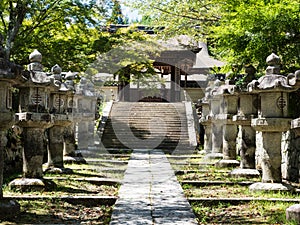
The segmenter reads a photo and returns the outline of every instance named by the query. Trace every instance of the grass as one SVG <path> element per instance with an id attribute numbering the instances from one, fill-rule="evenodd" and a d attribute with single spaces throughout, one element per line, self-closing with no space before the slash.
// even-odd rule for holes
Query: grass
<path id="1" fill-rule="evenodd" d="M 192 207 L 197 217 L 200 224 L 270 224 L 277 225 L 282 224 L 297 225 L 297 223 L 290 221 L 286 221 L 285 214 L 285 209 L 291 205 L 289 203 L 257 202 L 250 202 L 246 203 L 237 205 L 229 204 L 220 204 L 216 206 L 209 206 L 205 204 L 200 203 L 192 204 Z"/>
<path id="2" fill-rule="evenodd" d="M 287 192 L 268 192 L 250 191 L 248 187 L 246 186 L 242 186 L 236 185 L 230 186 L 223 184 L 225 185 L 209 185 L 202 187 L 195 187 L 191 185 L 183 185 L 184 192 L 187 197 L 211 198 L 263 198 L 267 198 L 290 199 L 299 198 L 300 194 L 299 193 Z"/>
<path id="3" fill-rule="evenodd" d="M 62 200 L 58 197 L 65 196 L 117 196 L 120 185 L 118 184 L 106 185 L 98 185 L 87 181 L 75 180 L 75 178 L 93 178 L 122 179 L 124 174 L 121 172 L 103 172 L 102 169 L 119 169 L 119 165 L 109 164 L 105 165 L 89 164 L 68 164 L 64 166 L 73 170 L 73 174 L 45 174 L 43 178 L 52 180 L 57 185 L 50 190 L 25 192 L 17 191 L 13 191 L 8 188 L 8 182 L 21 175 L 16 173 L 13 177 L 5 179 L 5 183 L 3 189 L 4 196 L 37 196 L 41 197 L 46 196 L 50 196 L 55 198 L 47 198 L 43 200 L 17 200 L 21 207 L 21 215 L 6 221 L 0 221 L 0 225 L 33 224 L 99 224 L 108 225 L 112 214 L 113 206 L 105 205 L 107 203 L 98 203 L 88 199 L 84 202 L 78 202 L 77 204 Z M 110 159 L 123 161 L 129 157 L 125 157 L 119 158 L 112 155 Z M 126 166 L 122 166 L 122 169 L 126 169 Z"/>
<path id="4" fill-rule="evenodd" d="M 265 201 L 235 202 L 226 202 L 218 201 L 214 202 L 210 201 L 198 201 L 191 203 L 192 208 L 198 220 L 198 224 L 267 224 L 280 225 L 278 224 L 296 225 L 297 223 L 286 220 L 286 209 L 295 203 L 279 201 L 267 201 L 267 199 L 299 199 L 300 194 L 296 192 L 254 192 L 250 191 L 248 186 L 241 186 L 236 183 L 244 181 L 251 182 L 260 182 L 262 178 L 252 178 L 238 177 L 240 178 L 231 177 L 229 173 L 234 169 L 232 168 L 218 168 L 211 165 L 201 165 L 203 158 L 190 158 L 192 159 L 176 160 L 170 160 L 174 169 L 177 170 L 185 170 L 187 171 L 176 176 L 179 181 L 189 180 L 187 181 L 196 181 L 207 182 L 205 186 L 198 187 L 188 184 L 182 185 L 186 197 L 206 199 L 208 200 L 213 198 L 215 199 L 242 198 L 266 199 Z M 224 182 L 224 184 L 218 185 L 209 184 L 209 181 L 213 181 Z M 234 182 L 234 185 L 226 185 L 226 182 Z M 297 188 L 299 188 L 299 184 L 292 184 Z M 200 165 L 194 165 L 198 163 Z"/>
<path id="5" fill-rule="evenodd" d="M 15 217 L 7 221 L 0 221 L 0 224 L 5 225 L 28 224 L 96 224 L 107 225 L 109 224 L 112 211 L 112 206 L 103 205 L 91 207 L 92 206 L 87 207 L 83 205 L 76 205 L 70 204 L 66 202 L 55 200 L 45 200 L 41 201 L 18 201 L 21 206 L 21 215 Z"/>

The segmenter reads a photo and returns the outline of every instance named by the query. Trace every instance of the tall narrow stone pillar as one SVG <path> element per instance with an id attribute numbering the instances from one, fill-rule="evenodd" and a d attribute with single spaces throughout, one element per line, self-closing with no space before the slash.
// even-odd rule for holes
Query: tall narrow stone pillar
<path id="1" fill-rule="evenodd" d="M 212 95 L 212 96 L 209 100 L 209 104 L 210 112 L 208 118 L 210 119 L 211 123 L 211 152 L 204 157 L 207 159 L 219 159 L 223 158 L 223 142 L 222 138 L 223 132 L 223 121 L 218 119 L 217 116 L 218 115 L 220 111 L 221 99 L 219 96 L 216 96 Z M 212 91 L 212 92 L 218 88 L 220 84 L 216 80 L 216 85 Z"/>
<path id="2" fill-rule="evenodd" d="M 48 151 L 48 167 L 53 167 L 62 168 L 64 167 L 63 162 L 63 154 L 64 140 L 63 136 L 64 132 L 64 127 L 60 126 L 54 126 L 50 128 L 49 129 L 49 149 L 51 149 L 51 151 Z"/>
<path id="3" fill-rule="evenodd" d="M 74 87 L 71 82 L 68 83 L 62 82 L 62 78 L 61 75 L 62 71 L 58 64 L 52 67 L 52 76 L 60 86 L 59 90 L 55 90 L 51 92 L 51 107 L 50 111 L 55 112 L 54 117 L 54 123 L 52 127 L 48 129 L 48 138 L 49 142 L 48 149 L 48 161 L 47 168 L 45 172 L 50 173 L 70 173 L 73 171 L 70 169 L 64 168 L 63 152 L 64 150 L 64 135 L 65 127 L 69 126 L 72 122 L 72 117 L 67 112 L 71 109 L 68 102 L 70 100 L 69 97 L 73 95 Z"/>
<path id="4" fill-rule="evenodd" d="M 75 130 L 74 123 L 73 123 L 66 127 L 64 127 L 64 150 L 63 152 L 64 156 L 69 156 L 74 157 L 75 155 Z"/>
<path id="5" fill-rule="evenodd" d="M 205 127 L 204 130 L 205 128 L 204 139 L 204 145 L 203 149 L 207 155 L 208 154 L 211 153 L 212 149 L 212 130 L 211 121 L 206 121 L 208 122 L 202 122 L 203 126 Z"/>
<path id="6" fill-rule="evenodd" d="M 262 141 L 263 139 L 262 147 L 263 145 L 262 152 L 263 156 L 262 160 L 262 164 L 261 164 L 263 172 L 262 177 L 262 182 L 267 183 L 280 183 L 282 182 L 281 171 L 281 148 L 277 148 L 281 146 L 282 134 L 281 132 L 262 132 Z"/>
<path id="7" fill-rule="evenodd" d="M 1 173 L 0 178 L 0 202 L 2 198 L 3 200 L 3 193 L 2 189 L 3 185 L 3 179 L 4 163 L 4 150 L 6 146 L 7 139 L 6 136 L 6 132 L 1 130 L 0 131 L 0 175 Z"/>
<path id="8" fill-rule="evenodd" d="M 78 149 L 83 150 L 88 150 L 88 148 L 90 143 L 89 122 L 87 121 L 80 121 L 82 122 L 78 122 Z"/>
<path id="9" fill-rule="evenodd" d="M 223 158 L 223 138 L 222 140 L 223 134 L 223 125 L 222 121 L 212 120 L 212 154 L 208 155 L 210 156 L 207 155 L 207 157 L 214 158 Z"/>
<path id="10" fill-rule="evenodd" d="M 209 114 L 209 103 L 207 98 L 203 98 L 198 104 L 202 109 L 201 113 L 201 117 L 199 121 L 203 126 L 204 128 L 204 140 L 203 149 L 205 152 L 205 154 L 207 154 L 211 153 L 212 149 L 212 131 L 211 120 Z"/>
<path id="11" fill-rule="evenodd" d="M 241 162 L 240 167 L 242 169 L 255 169 L 255 151 L 256 147 L 255 140 L 255 130 L 250 126 L 246 126 L 240 125 L 241 133 L 241 143 L 239 143 L 240 148 L 239 150 L 241 158 Z"/>
<path id="12" fill-rule="evenodd" d="M 251 119 L 257 117 L 257 95 L 249 93 L 245 91 L 238 92 L 239 101 L 238 102 L 238 110 L 237 115 L 233 115 L 233 120 L 239 127 L 239 132 L 237 142 L 238 147 L 237 151 L 240 155 L 240 169 L 234 169 L 230 174 L 237 177 L 259 177 L 260 175 L 259 171 L 256 168 L 255 160 L 256 140 L 256 132 L 252 126 L 251 128 Z"/>
<path id="13" fill-rule="evenodd" d="M 23 156 L 23 177 L 26 178 L 43 178 L 43 170 L 42 168 L 44 152 L 46 150 L 45 146 L 46 144 L 44 131 L 45 133 L 45 128 L 41 127 L 23 127 L 23 141 L 24 145 Z"/>
<path id="14" fill-rule="evenodd" d="M 230 85 L 227 80 L 226 84 L 220 86 L 215 93 L 215 97 L 216 96 L 221 99 L 220 102 L 220 108 L 219 112 L 215 117 L 223 123 L 221 140 L 222 138 L 222 150 L 223 156 L 222 160 L 221 160 L 216 163 L 216 166 L 221 167 L 234 167 L 240 164 L 236 159 L 236 145 L 237 131 L 237 127 L 236 123 L 232 121 L 233 116 L 237 111 L 237 96 L 235 92 L 235 85 Z"/>
<path id="15" fill-rule="evenodd" d="M 223 159 L 226 160 L 236 160 L 236 144 L 237 130 L 237 126 L 234 124 L 230 124 L 228 123 L 223 126 Z"/>

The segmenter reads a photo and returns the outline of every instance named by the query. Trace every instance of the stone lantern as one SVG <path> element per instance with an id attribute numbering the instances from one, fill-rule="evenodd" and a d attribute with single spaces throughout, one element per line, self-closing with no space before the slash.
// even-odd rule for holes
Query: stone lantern
<path id="1" fill-rule="evenodd" d="M 60 88 L 55 90 L 50 93 L 50 111 L 53 115 L 54 119 L 54 125 L 48 129 L 49 144 L 48 147 L 48 160 L 46 172 L 51 173 L 70 173 L 73 171 L 70 169 L 64 168 L 63 158 L 64 144 L 64 136 L 65 128 L 72 124 L 72 112 L 69 114 L 68 110 L 70 98 L 74 90 L 72 86 L 62 82 L 61 74 L 62 70 L 57 64 L 52 69 L 52 74 L 50 77 L 54 79 L 54 81 Z"/>
<path id="2" fill-rule="evenodd" d="M 54 125 L 54 118 L 50 111 L 51 107 L 50 102 L 50 92 L 60 87 L 54 83 L 54 79 L 50 79 L 43 70 L 41 53 L 36 50 L 30 54 L 29 59 L 31 63 L 28 66 L 28 70 L 18 86 L 19 90 L 19 111 L 16 115 L 16 124 L 23 128 L 23 141 L 24 145 L 23 156 L 23 178 L 14 180 L 9 184 L 10 188 L 23 189 L 21 190 L 34 189 L 42 189 L 46 188 L 47 184 L 43 179 L 43 170 L 42 168 L 44 152 L 46 151 L 46 141 L 45 130 Z"/>
<path id="3" fill-rule="evenodd" d="M 298 101 L 300 92 L 300 70 L 298 70 L 293 74 L 291 74 L 287 77 L 289 85 L 291 85 L 298 89 L 297 91 L 291 94 L 290 99 L 295 101 L 291 108 L 293 119 L 291 122 L 291 130 L 289 134 L 290 135 L 288 143 L 288 149 L 284 152 L 283 157 L 283 178 L 288 181 L 295 182 L 299 182 L 299 157 L 300 147 L 299 143 L 300 139 L 300 112 L 299 107 L 300 105 Z"/>
<path id="4" fill-rule="evenodd" d="M 63 152 L 64 158 L 64 162 L 74 162 L 76 161 L 75 156 L 76 143 L 75 136 L 75 131 L 76 115 L 75 117 L 76 110 L 75 110 L 77 106 L 75 103 L 75 85 L 74 81 L 77 75 L 77 73 L 75 73 L 69 72 L 65 74 L 65 83 L 69 89 L 73 91 L 68 94 L 67 103 L 67 109 L 68 115 L 72 117 L 71 122 L 72 123 L 65 127 L 64 132 L 64 148 Z"/>
<path id="5" fill-rule="evenodd" d="M 209 79 L 208 85 L 206 89 L 205 90 L 205 95 L 202 99 L 198 100 L 198 105 L 201 106 L 201 116 L 199 120 L 199 122 L 203 125 L 204 129 L 204 144 L 203 149 L 205 153 L 208 157 L 207 158 L 211 155 L 213 159 L 212 152 L 212 121 L 210 105 L 210 101 L 212 98 L 212 90 L 214 90 L 215 83 L 214 79 Z"/>
<path id="6" fill-rule="evenodd" d="M 221 99 L 220 95 L 215 95 L 216 92 L 218 88 L 222 85 L 221 81 L 217 79 L 214 83 L 211 92 L 211 98 L 209 98 L 209 107 L 210 111 L 208 117 L 211 121 L 211 152 L 205 156 L 205 159 L 211 160 L 212 159 L 222 159 L 223 157 L 222 149 L 223 145 L 222 139 L 219 137 L 222 137 L 223 129 L 223 121 L 218 119 L 216 116 L 218 115 L 220 111 L 220 107 L 222 98 Z"/>
<path id="7" fill-rule="evenodd" d="M 222 121 L 223 126 L 222 138 L 223 146 L 222 150 L 223 154 L 223 159 L 215 164 L 220 167 L 235 166 L 239 165 L 239 163 L 236 159 L 236 145 L 237 131 L 237 127 L 236 123 L 232 120 L 233 116 L 237 113 L 237 103 L 238 97 L 236 93 L 236 86 L 232 85 L 227 82 L 226 84 L 222 85 L 216 90 L 215 95 L 221 99 L 220 104 L 220 111 L 216 116 L 217 120 Z"/>
<path id="8" fill-rule="evenodd" d="M 233 120 L 239 127 L 239 131 L 237 141 L 238 151 L 240 154 L 241 161 L 240 162 L 240 169 L 234 169 L 230 174 L 233 176 L 237 176 L 256 177 L 261 175 L 256 169 L 255 164 L 256 137 L 256 133 L 255 129 L 251 125 L 251 119 L 256 118 L 257 116 L 257 109 L 258 97 L 256 94 L 247 92 L 246 90 L 240 90 L 237 92 L 238 96 L 238 109 L 237 114 L 233 116 Z M 247 74 L 244 80 L 244 83 L 250 76 L 251 81 L 254 76 L 255 71 L 252 70 L 252 67 L 250 67 L 250 72 L 246 69 Z"/>
<path id="9" fill-rule="evenodd" d="M 80 82 L 76 89 L 76 93 L 74 97 L 75 102 L 76 106 L 76 116 L 78 131 L 77 129 L 78 135 L 78 150 L 87 150 L 94 147 L 94 126 L 96 103 L 97 98 L 96 98 L 92 84 L 85 78 L 83 77 Z"/>
<path id="10" fill-rule="evenodd" d="M 211 153 L 212 148 L 211 131 L 211 119 L 209 116 L 209 103 L 208 99 L 204 97 L 204 98 L 199 101 L 198 104 L 202 108 L 201 112 L 201 116 L 199 121 L 204 127 L 204 132 L 205 130 L 204 137 L 204 146 L 203 150 L 205 151 L 205 154 L 207 154 Z M 207 88 L 206 93 L 210 92 L 209 91 Z"/>
<path id="11" fill-rule="evenodd" d="M 12 110 L 12 86 L 17 80 L 20 74 L 20 68 L 13 64 L 5 60 L 2 55 L 1 48 L 0 44 L 0 97 L 1 95 L 0 102 L 0 220 L 10 217 L 14 216 L 20 212 L 20 206 L 17 202 L 3 198 L 3 193 L 2 189 L 3 183 L 4 156 L 4 151 L 7 141 L 6 135 L 7 133 L 7 129 L 13 125 L 14 121 L 14 114 Z"/>
<path id="12" fill-rule="evenodd" d="M 282 136 L 282 132 L 289 130 L 291 120 L 288 113 L 288 103 L 289 105 L 288 96 L 289 92 L 296 90 L 289 85 L 285 76 L 279 75 L 279 68 L 280 60 L 278 56 L 273 53 L 266 59 L 268 66 L 266 70 L 266 74 L 259 79 L 251 82 L 248 86 L 249 92 L 258 94 L 258 117 L 251 120 L 251 124 L 257 132 L 258 131 L 256 140 L 262 140 L 256 143 L 257 158 L 259 156 L 262 172 L 262 183 L 256 183 L 250 186 L 250 190 L 289 190 L 288 186 L 282 184 L 282 174 L 281 169 L 282 157 L 281 152 Z"/>

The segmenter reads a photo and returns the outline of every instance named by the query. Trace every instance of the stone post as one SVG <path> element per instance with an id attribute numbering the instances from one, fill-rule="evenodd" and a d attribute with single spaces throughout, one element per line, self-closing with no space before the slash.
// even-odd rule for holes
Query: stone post
<path id="1" fill-rule="evenodd" d="M 64 128 L 64 157 L 75 157 L 75 151 L 76 145 L 75 147 L 76 142 L 75 137 L 75 132 L 74 123 L 73 123 Z"/>
<path id="2" fill-rule="evenodd" d="M 80 121 L 81 119 L 81 115 L 78 111 L 78 96 L 80 95 L 75 95 L 75 88 L 74 80 L 76 79 L 77 73 L 76 73 L 69 72 L 65 74 L 65 83 L 69 89 L 73 90 L 74 88 L 74 92 L 72 92 L 68 94 L 67 105 L 67 110 L 69 118 L 71 117 L 73 118 L 69 121 L 72 122 L 68 125 L 64 126 L 63 141 L 64 139 L 63 155 L 63 159 L 65 163 L 85 163 L 85 160 L 81 157 L 77 157 L 79 156 L 75 153 L 76 147 L 77 149 L 76 144 L 75 131 L 76 123 Z"/>
<path id="3" fill-rule="evenodd" d="M 223 133 L 222 137 L 223 147 L 222 151 L 223 153 L 223 159 L 216 163 L 216 166 L 223 167 L 233 167 L 239 165 L 239 163 L 236 159 L 236 145 L 237 131 L 237 127 L 236 123 L 232 120 L 233 116 L 237 111 L 237 100 L 238 98 L 235 92 L 236 87 L 227 83 L 220 86 L 216 92 L 215 95 L 221 98 L 220 110 L 216 117 L 218 120 L 223 121 Z"/>
<path id="4" fill-rule="evenodd" d="M 290 112 L 294 119 L 291 122 L 291 130 L 284 134 L 283 147 L 282 173 L 283 179 L 292 182 L 299 182 L 299 172 L 300 164 L 299 166 L 300 147 L 299 143 L 300 139 L 300 111 L 299 109 L 300 105 L 299 101 L 300 91 L 300 70 L 298 70 L 294 73 L 292 73 L 287 76 L 288 84 L 296 88 L 298 90 L 292 93 L 291 93 L 289 97 L 290 103 Z"/>
<path id="5" fill-rule="evenodd" d="M 23 155 L 23 177 L 26 178 L 35 178 L 42 179 L 43 177 L 43 168 L 42 170 L 43 159 L 45 148 L 45 128 L 48 128 L 47 123 L 43 124 L 41 123 L 40 125 L 27 127 L 23 126 L 23 137 L 24 141 L 23 142 L 24 146 Z"/>
<path id="6" fill-rule="evenodd" d="M 202 106 L 202 110 L 201 115 L 200 122 L 204 127 L 205 132 L 204 135 L 204 148 L 205 154 L 210 154 L 212 150 L 212 131 L 211 120 L 209 116 L 209 102 L 205 100 L 199 103 L 200 106 Z"/>
<path id="7" fill-rule="evenodd" d="M 290 120 L 288 112 L 288 92 L 294 91 L 293 87 L 289 85 L 285 76 L 279 75 L 279 67 L 280 61 L 279 57 L 272 53 L 266 60 L 268 65 L 269 65 L 266 71 L 266 75 L 256 81 L 252 81 L 248 86 L 249 92 L 258 94 L 259 101 L 258 118 L 252 119 L 251 124 L 255 130 L 261 132 L 261 137 L 262 143 L 258 143 L 257 148 L 261 155 L 262 181 L 261 183 L 256 183 L 250 186 L 250 190 L 289 190 L 290 187 L 282 184 L 281 160 L 282 162 L 281 148 L 282 132 L 286 131 L 290 129 Z"/>
<path id="8" fill-rule="evenodd" d="M 78 150 L 85 150 L 92 149 L 95 147 L 94 140 L 95 137 L 94 132 L 94 127 L 96 103 L 97 98 L 96 98 L 92 84 L 85 78 L 82 78 L 79 85 L 77 86 L 76 90 L 77 108 L 76 117 L 78 129 Z"/>
<path id="9" fill-rule="evenodd" d="M 210 92 L 208 100 L 209 104 L 209 115 L 206 117 L 209 119 L 211 128 L 211 150 L 205 157 L 206 160 L 219 159 L 223 158 L 222 150 L 223 144 L 222 139 L 219 137 L 222 137 L 223 129 L 223 121 L 219 120 L 216 116 L 220 111 L 221 98 L 219 96 L 213 95 L 222 83 L 220 80 L 216 80 L 212 85 L 210 91 L 209 89 Z"/>
<path id="10" fill-rule="evenodd" d="M 49 113 L 50 107 L 50 90 L 59 89 L 59 86 L 43 72 L 43 67 L 41 63 L 42 55 L 36 49 L 29 57 L 31 63 L 28 66 L 28 70 L 23 76 L 20 84 L 18 84 L 19 92 L 19 111 L 16 115 L 16 119 L 17 125 L 23 128 L 23 140 L 24 144 L 23 155 L 23 179 L 16 179 L 9 184 L 11 189 L 20 189 L 25 191 L 34 189 L 39 190 L 48 188 L 49 183 L 42 179 L 43 177 L 43 172 L 42 168 L 44 151 L 46 151 L 46 138 L 45 133 L 46 129 L 52 127 L 54 123 L 54 119 L 53 115 Z"/>
<path id="11" fill-rule="evenodd" d="M 49 128 L 48 133 L 48 138 L 49 142 L 48 149 L 48 161 L 47 168 L 45 172 L 50 173 L 70 173 L 73 171 L 70 169 L 64 168 L 63 152 L 64 150 L 64 135 L 65 127 L 68 127 L 72 122 L 72 117 L 69 116 L 68 111 L 68 95 L 71 95 L 75 88 L 62 82 L 61 73 L 61 68 L 57 65 L 51 68 L 53 75 L 50 76 L 54 78 L 56 83 L 60 86 L 59 90 L 53 91 L 51 92 L 50 103 L 50 107 L 51 105 L 50 111 L 54 113 L 54 122 L 53 126 Z"/>
<path id="12" fill-rule="evenodd" d="M 249 93 L 245 91 L 239 92 L 238 109 L 237 115 L 233 115 L 233 120 L 238 124 L 239 128 L 239 133 L 237 141 L 238 151 L 240 154 L 241 161 L 240 162 L 240 169 L 235 169 L 230 173 L 232 176 L 236 176 L 240 177 L 244 176 L 249 177 L 256 177 L 261 174 L 256 170 L 255 163 L 256 137 L 256 133 L 253 127 L 251 127 L 251 119 L 257 117 L 257 95 Z"/>

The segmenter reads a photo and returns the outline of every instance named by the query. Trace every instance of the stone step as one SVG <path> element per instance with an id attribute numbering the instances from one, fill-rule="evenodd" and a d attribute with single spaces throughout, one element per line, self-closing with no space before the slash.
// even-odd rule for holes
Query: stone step
<path id="1" fill-rule="evenodd" d="M 126 145 L 138 148 L 152 148 L 154 145 L 147 145 L 147 140 L 152 141 L 155 136 L 160 137 L 165 136 L 164 140 L 160 143 L 158 143 L 158 148 L 174 149 L 178 147 L 179 141 L 183 147 L 185 145 L 188 147 L 190 143 L 188 134 L 187 121 L 185 109 L 185 103 L 150 103 L 152 102 L 142 103 L 118 102 L 113 104 L 111 113 L 106 123 L 105 129 L 104 129 L 101 143 L 107 148 L 127 148 Z M 142 140 L 141 143 L 137 143 L 135 145 L 128 134 L 129 133 Z M 150 130 L 149 125 L 156 123 L 156 126 L 152 125 Z M 118 139 L 119 136 L 123 143 Z M 164 129 L 161 128 L 163 124 Z M 117 129 L 117 136 L 115 129 Z M 187 140 L 184 143 L 183 140 Z"/>
<path id="2" fill-rule="evenodd" d="M 147 138 L 152 137 L 164 135 L 165 138 L 180 138 L 180 137 L 184 138 L 188 138 L 188 135 L 184 134 L 183 135 L 181 131 L 163 132 L 150 132 L 145 131 L 141 132 L 136 131 L 132 131 L 129 133 L 131 131 L 125 130 L 123 131 L 117 131 L 118 137 L 131 137 L 132 133 L 135 137 L 143 137 Z M 110 137 L 116 137 L 116 133 L 115 132 L 107 131 L 104 134 Z"/>

